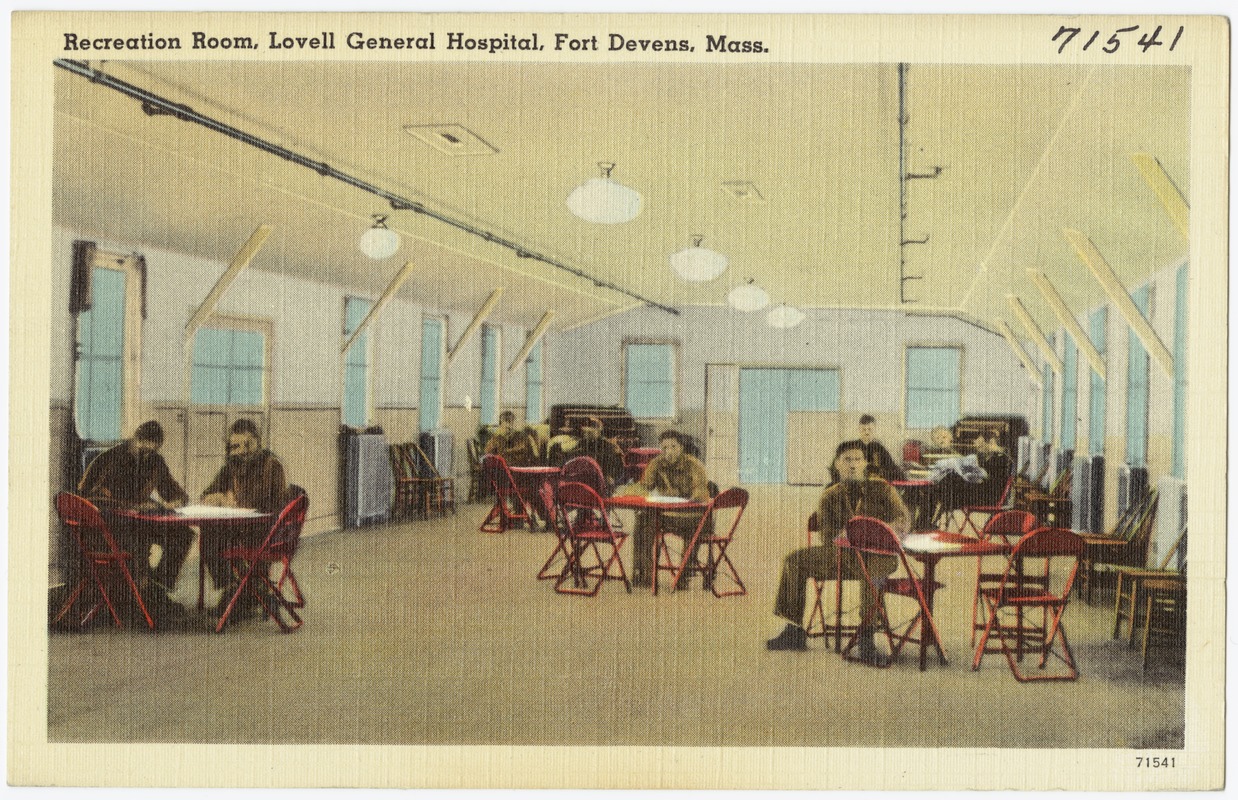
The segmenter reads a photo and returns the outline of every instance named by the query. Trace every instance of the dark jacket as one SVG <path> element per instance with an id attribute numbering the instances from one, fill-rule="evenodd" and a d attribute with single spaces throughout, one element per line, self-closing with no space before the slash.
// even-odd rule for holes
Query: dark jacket
<path id="1" fill-rule="evenodd" d="M 189 501 L 185 491 L 171 475 L 163 458 L 157 453 L 149 453 L 140 458 L 131 452 L 127 441 L 102 452 L 89 465 L 78 486 L 78 493 L 101 507 L 119 507 L 132 508 L 151 500 L 153 492 L 157 492 L 160 498 L 167 503 L 184 503 Z"/>

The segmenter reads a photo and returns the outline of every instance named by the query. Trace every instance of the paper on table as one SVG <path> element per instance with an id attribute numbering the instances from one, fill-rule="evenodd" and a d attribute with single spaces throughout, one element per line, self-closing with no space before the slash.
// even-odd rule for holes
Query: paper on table
<path id="1" fill-rule="evenodd" d="M 175 509 L 176 514 L 189 517 L 217 517 L 222 518 L 256 516 L 261 516 L 255 509 L 202 505 L 190 505 Z"/>
<path id="2" fill-rule="evenodd" d="M 959 550 L 963 548 L 963 542 L 940 541 L 933 533 L 913 533 L 903 539 L 902 543 L 905 550 L 917 552 L 943 552 Z"/>
<path id="3" fill-rule="evenodd" d="M 685 498 L 671 496 L 649 495 L 647 499 L 651 501 L 655 501 L 661 503 L 679 503 L 690 502 Z"/>

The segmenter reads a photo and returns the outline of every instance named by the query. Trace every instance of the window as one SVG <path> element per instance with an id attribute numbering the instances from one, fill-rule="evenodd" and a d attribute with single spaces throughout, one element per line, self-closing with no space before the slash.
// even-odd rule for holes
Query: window
<path id="1" fill-rule="evenodd" d="M 952 426 L 961 416 L 961 347 L 908 347 L 906 351 L 905 372 L 905 411 L 907 428 L 931 428 L 938 425 Z"/>
<path id="2" fill-rule="evenodd" d="M 139 395 L 140 383 L 142 324 L 145 317 L 145 259 L 137 254 L 124 255 L 98 250 L 94 243 L 80 240 L 73 243 L 69 301 L 69 313 L 74 315 L 76 355 L 74 366 L 73 408 L 78 435 L 84 440 L 97 442 L 114 441 L 137 425 L 142 408 Z"/>
<path id="3" fill-rule="evenodd" d="M 1054 441 L 1054 373 L 1050 364 L 1046 361 L 1042 368 L 1042 431 L 1041 440 L 1045 442 Z M 1051 347 L 1055 346 L 1055 337 L 1049 337 L 1048 341 Z"/>
<path id="4" fill-rule="evenodd" d="M 76 367 L 76 413 L 78 433 L 82 439 L 93 441 L 109 441 L 121 438 L 126 294 L 126 273 L 116 269 L 92 267 L 90 282 L 90 307 L 80 312 L 77 323 L 79 357 Z"/>
<path id="5" fill-rule="evenodd" d="M 642 419 L 668 419 L 675 417 L 675 353 L 673 344 L 662 343 L 658 344 L 626 344 L 625 393 L 625 404 L 634 417 Z"/>
<path id="6" fill-rule="evenodd" d="M 354 427 L 365 427 L 368 423 L 368 372 L 370 357 L 368 343 L 368 331 L 360 334 L 353 342 L 345 356 L 344 371 L 343 415 L 344 424 Z M 345 322 L 344 333 L 345 341 L 358 328 L 369 312 L 372 302 L 361 298 L 345 297 Z"/>
<path id="7" fill-rule="evenodd" d="M 440 427 L 442 400 L 442 371 L 444 332 L 444 320 L 433 318 L 424 318 L 422 329 L 419 411 L 419 429 L 425 432 Z"/>
<path id="8" fill-rule="evenodd" d="M 499 327 L 483 324 L 481 334 L 480 418 L 483 425 L 494 425 L 498 423 L 499 403 L 499 368 L 501 341 Z"/>
<path id="9" fill-rule="evenodd" d="M 1188 381 L 1187 366 L 1188 265 L 1184 264 L 1176 272 L 1174 332 L 1173 420 L 1172 466 L 1171 470 L 1174 477 L 1185 478 L 1186 416 L 1186 401 Z"/>
<path id="10" fill-rule="evenodd" d="M 261 406 L 264 402 L 264 388 L 266 372 L 266 336 L 262 323 L 216 317 L 212 317 L 209 326 L 197 328 L 194 338 L 191 374 L 191 403 L 201 405 L 222 405 Z"/>
<path id="11" fill-rule="evenodd" d="M 1064 450 L 1074 450 L 1076 445 L 1077 431 L 1078 355 L 1078 346 L 1071 335 L 1064 334 L 1064 343 L 1062 401 L 1059 445 Z"/>
<path id="12" fill-rule="evenodd" d="M 1126 402 L 1126 463 L 1132 466 L 1146 467 L 1150 365 L 1149 355 L 1133 330 L 1128 330 L 1128 364 Z M 1150 306 L 1150 287 L 1144 286 L 1132 293 L 1131 297 L 1139 311 L 1147 318 Z"/>
<path id="13" fill-rule="evenodd" d="M 526 361 L 526 385 L 525 389 L 526 411 L 526 421 L 532 423 L 540 422 L 543 418 L 543 379 L 542 340 L 538 340 L 530 351 Z"/>
<path id="14" fill-rule="evenodd" d="M 1103 456 L 1105 448 L 1106 401 L 1106 381 L 1093 370 L 1090 374 L 1090 395 L 1088 453 L 1092 456 Z M 1089 337 L 1104 363 L 1107 352 L 1107 307 L 1100 307 L 1089 316 Z"/>

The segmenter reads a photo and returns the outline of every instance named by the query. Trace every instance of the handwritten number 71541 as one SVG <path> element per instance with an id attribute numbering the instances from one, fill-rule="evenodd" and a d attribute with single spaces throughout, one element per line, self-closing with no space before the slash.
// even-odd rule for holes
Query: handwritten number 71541
<path id="1" fill-rule="evenodd" d="M 1140 29 L 1138 24 L 1130 26 L 1114 29 L 1099 48 L 1110 55 L 1118 51 L 1123 41 L 1122 34 L 1132 34 Z M 1082 33 L 1083 29 L 1076 27 L 1061 26 L 1050 41 L 1060 41 L 1058 53 L 1062 53 L 1071 42 Z M 1167 44 L 1161 38 L 1163 26 L 1158 25 L 1151 33 L 1144 32 L 1135 43 L 1145 53 L 1152 47 Z M 1102 30 L 1094 30 L 1080 49 L 1086 52 L 1102 35 Z M 1173 51 L 1184 32 L 1185 26 L 1180 26 L 1168 44 L 1168 50 Z"/>

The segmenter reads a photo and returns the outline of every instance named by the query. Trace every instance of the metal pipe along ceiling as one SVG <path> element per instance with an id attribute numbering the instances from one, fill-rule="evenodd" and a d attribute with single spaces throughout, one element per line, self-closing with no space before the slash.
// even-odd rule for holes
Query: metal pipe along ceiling
<path id="1" fill-rule="evenodd" d="M 197 112 L 188 106 L 179 104 L 90 67 L 86 62 L 57 58 L 53 63 L 58 67 L 141 102 L 147 114 L 166 114 L 204 127 L 311 170 L 322 176 L 334 179 L 386 200 L 394 210 L 411 210 L 515 252 L 518 257 L 535 260 L 591 282 L 598 287 L 613 291 L 673 315 L 680 314 L 678 309 L 652 300 L 628 289 L 542 254 L 502 236 L 429 208 L 422 203 L 408 199 L 330 166 Z"/>

